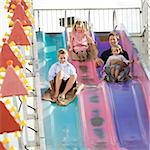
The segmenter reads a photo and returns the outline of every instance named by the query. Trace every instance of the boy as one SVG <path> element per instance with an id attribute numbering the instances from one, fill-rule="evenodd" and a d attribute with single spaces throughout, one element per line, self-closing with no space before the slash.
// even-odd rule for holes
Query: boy
<path id="1" fill-rule="evenodd" d="M 55 102 L 59 99 L 60 101 L 65 99 L 67 92 L 68 92 L 74 88 L 72 87 L 76 87 L 76 83 L 77 75 L 75 67 L 70 63 L 68 61 L 68 54 L 67 50 L 63 49 L 60 49 L 58 52 L 57 57 L 58 55 L 58 62 L 54 63 L 51 67 L 48 74 L 48 79 L 50 83 L 51 90 L 53 91 L 54 95 L 52 97 L 52 101 Z"/>

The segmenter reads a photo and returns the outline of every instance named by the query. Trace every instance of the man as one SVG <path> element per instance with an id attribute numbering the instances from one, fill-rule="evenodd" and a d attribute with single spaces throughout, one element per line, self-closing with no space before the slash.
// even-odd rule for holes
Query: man
<path id="1" fill-rule="evenodd" d="M 119 39 L 119 35 L 115 32 L 111 32 L 108 37 L 109 45 L 110 43 L 110 48 L 105 51 L 101 54 L 100 58 L 97 58 L 96 61 L 96 65 L 99 66 L 104 65 L 109 57 L 110 56 L 112 55 L 112 47 L 118 45 Z M 129 66 L 125 66 L 127 65 L 121 61 L 117 63 L 120 63 L 118 64 L 125 68 L 123 70 L 120 74 L 120 79 L 119 77 L 118 81 L 124 81 L 127 77 L 128 79 L 128 75 L 130 70 Z M 106 67 L 104 71 L 105 71 L 106 75 L 105 77 L 106 81 L 110 82 L 114 81 L 114 80 L 111 74 L 110 67 Z M 124 50 L 122 50 L 121 55 L 122 55 L 128 60 L 129 60 L 128 53 Z"/>

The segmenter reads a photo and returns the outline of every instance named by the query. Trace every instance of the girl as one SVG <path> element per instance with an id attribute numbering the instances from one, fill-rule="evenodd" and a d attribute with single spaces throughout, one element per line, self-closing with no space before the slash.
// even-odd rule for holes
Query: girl
<path id="1" fill-rule="evenodd" d="M 71 59 L 73 59 L 81 61 L 84 61 L 88 59 L 90 57 L 88 56 L 89 54 L 90 53 L 88 47 L 89 49 L 89 45 L 88 45 L 89 43 L 94 44 L 95 44 L 92 39 L 89 35 L 89 34 L 86 29 L 83 22 L 81 21 L 76 21 L 73 27 L 71 35 L 70 44 L 70 50 L 76 54 L 78 56 Z"/>

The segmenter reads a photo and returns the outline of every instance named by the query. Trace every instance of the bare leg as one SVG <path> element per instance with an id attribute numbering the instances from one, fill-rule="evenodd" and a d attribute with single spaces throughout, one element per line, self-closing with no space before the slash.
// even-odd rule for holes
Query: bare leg
<path id="1" fill-rule="evenodd" d="M 111 74 L 114 79 L 115 76 L 115 68 L 113 66 L 111 69 Z"/>
<path id="2" fill-rule="evenodd" d="M 64 90 L 61 95 L 62 98 L 65 98 L 66 93 L 71 89 L 76 80 L 77 76 L 73 75 L 71 76 L 70 77 L 68 81 Z"/>
<path id="3" fill-rule="evenodd" d="M 80 83 L 79 84 L 79 85 L 75 94 L 78 95 L 84 87 L 84 84 Z"/>
<path id="4" fill-rule="evenodd" d="M 59 90 L 61 85 L 64 74 L 64 73 L 65 72 L 61 71 L 57 74 L 55 84 L 55 89 L 54 96 L 52 97 L 57 98 L 59 94 Z"/>
<path id="5" fill-rule="evenodd" d="M 123 70 L 119 73 L 118 80 L 119 81 L 123 81 L 129 76 L 130 68 L 128 65 L 127 67 L 123 68 Z"/>
<path id="6" fill-rule="evenodd" d="M 115 69 L 115 79 L 118 79 L 118 77 L 120 70 L 119 69 Z"/>
<path id="7" fill-rule="evenodd" d="M 51 80 L 50 83 L 50 87 L 51 91 L 53 91 L 54 94 L 54 88 L 55 90 L 54 85 L 54 80 Z"/>

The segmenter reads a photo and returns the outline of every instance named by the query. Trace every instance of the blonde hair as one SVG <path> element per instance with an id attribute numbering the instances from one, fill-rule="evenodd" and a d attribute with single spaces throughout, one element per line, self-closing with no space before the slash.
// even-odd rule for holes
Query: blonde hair
<path id="1" fill-rule="evenodd" d="M 114 47 L 121 49 L 123 48 L 118 44 L 117 43 Z"/>
<path id="2" fill-rule="evenodd" d="M 82 29 L 83 32 L 87 30 L 86 29 L 85 26 L 83 22 L 79 20 L 77 20 L 74 24 L 72 30 L 72 32 L 75 32 L 76 30 L 76 26 L 79 25 L 83 28 Z"/>
<path id="3" fill-rule="evenodd" d="M 121 53 L 122 51 L 122 47 L 118 44 L 116 45 L 115 45 L 111 48 L 114 48 L 120 50 Z"/>
<path id="4" fill-rule="evenodd" d="M 68 57 L 68 51 L 66 49 L 62 48 L 60 48 L 57 53 L 58 58 L 60 54 L 66 54 Z"/>

